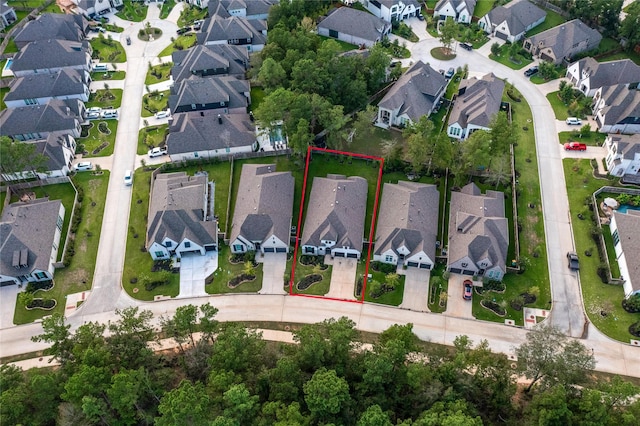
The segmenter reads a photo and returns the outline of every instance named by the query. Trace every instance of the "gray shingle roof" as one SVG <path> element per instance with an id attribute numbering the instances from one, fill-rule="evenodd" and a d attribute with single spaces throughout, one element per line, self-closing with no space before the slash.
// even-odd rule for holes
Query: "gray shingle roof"
<path id="1" fill-rule="evenodd" d="M 475 262 L 487 257 L 491 260 L 492 264 L 506 270 L 506 259 L 509 242 L 508 222 L 505 216 L 504 193 L 495 191 L 487 190 L 485 195 L 482 195 L 480 189 L 473 183 L 469 183 L 459 192 L 452 192 L 450 206 L 448 235 L 449 239 L 448 250 L 449 263 L 454 262 L 468 255 Z"/>
<path id="2" fill-rule="evenodd" d="M 590 39 L 590 45 L 597 46 L 602 37 L 598 31 L 589 27 L 578 19 L 574 19 L 542 32 L 530 37 L 530 41 L 535 47 L 542 43 L 542 48 L 550 48 L 554 53 L 555 58 L 560 59 L 570 56 L 573 50 L 573 46 Z"/>
<path id="3" fill-rule="evenodd" d="M 0 113 L 0 135 L 10 136 L 31 133 L 46 133 L 56 131 L 64 131 L 76 128 L 78 124 L 83 120 L 79 118 L 79 110 L 81 102 L 76 99 L 62 100 L 54 99 L 43 105 L 37 105 L 6 109 Z"/>
<path id="4" fill-rule="evenodd" d="M 630 90 L 623 84 L 605 87 L 602 90 L 601 99 L 605 101 L 606 106 L 601 111 L 604 116 L 604 125 L 613 125 L 619 123 L 629 117 L 640 117 L 640 91 L 636 90 Z"/>
<path id="5" fill-rule="evenodd" d="M 166 237 L 180 243 L 185 237 L 199 245 L 215 244 L 217 240 L 217 221 L 204 221 L 205 215 L 204 211 L 206 200 L 205 196 L 208 183 L 208 179 L 206 173 L 194 176 L 189 176 L 184 172 L 173 173 L 158 174 L 153 182 L 153 189 L 150 203 L 149 220 L 147 232 L 147 248 L 154 242 L 161 243 Z"/>
<path id="6" fill-rule="evenodd" d="M 252 242 L 263 242 L 267 237 L 274 235 L 282 241 L 288 244 L 292 217 L 294 192 L 294 179 L 290 171 L 282 172 L 276 172 L 275 164 L 258 165 L 254 164 L 243 164 L 233 217 L 230 241 L 234 241 L 239 235 Z"/>
<path id="7" fill-rule="evenodd" d="M 609 136 L 613 142 L 617 144 L 616 153 L 621 155 L 624 159 L 633 160 L 636 155 L 640 155 L 640 134 L 627 135 L 617 134 L 610 134 Z"/>
<path id="8" fill-rule="evenodd" d="M 90 47 L 87 41 L 79 42 L 62 40 L 48 39 L 47 40 L 35 41 L 28 44 L 17 53 L 14 57 L 11 68 L 13 72 L 49 68 L 55 68 L 86 65 L 90 60 Z"/>
<path id="9" fill-rule="evenodd" d="M 188 78 L 195 74 L 199 74 L 207 70 L 226 69 L 226 74 L 235 75 L 244 75 L 249 66 L 249 57 L 247 49 L 240 46 L 221 44 L 219 45 L 198 45 L 186 50 L 177 51 L 172 54 L 172 60 L 174 64 L 171 72 L 174 84 L 178 83 L 183 79 Z"/>
<path id="10" fill-rule="evenodd" d="M 495 25 L 500 25 L 503 21 L 507 23 L 509 30 L 512 35 L 516 35 L 524 32 L 526 28 L 536 22 L 543 17 L 546 16 L 546 12 L 527 0 L 515 0 L 503 6 L 499 6 L 491 10 L 488 14 L 490 22 Z"/>
<path id="11" fill-rule="evenodd" d="M 221 150 L 223 154 L 226 148 L 239 147 L 252 145 L 256 141 L 255 128 L 247 114 L 222 114 L 222 125 L 218 121 L 218 113 L 211 110 L 176 114 L 173 118 L 167 140 L 168 151 L 169 155 L 189 152 L 213 150 Z"/>
<path id="12" fill-rule="evenodd" d="M 382 38 L 385 34 L 390 24 L 384 20 L 375 16 L 371 13 L 347 7 L 341 7 L 330 12 L 328 16 L 318 23 L 316 27 L 336 31 L 340 33 L 347 34 L 369 41 L 374 42 Z"/>
<path id="13" fill-rule="evenodd" d="M 396 5 L 401 1 L 399 0 L 379 0 L 379 4 L 380 3 L 390 9 L 392 6 Z M 419 9 L 420 7 L 419 3 L 415 0 L 402 0 L 402 4 L 403 3 L 408 6 L 412 4 L 415 8 Z"/>
<path id="14" fill-rule="evenodd" d="M 36 269 L 48 271 L 51 252 L 54 241 L 61 201 L 42 198 L 25 203 L 21 202 L 11 204 L 4 209 L 0 223 L 0 274 L 14 277 L 29 274 Z M 14 253 L 27 249 L 27 266 L 17 269 L 13 266 Z"/>
<path id="15" fill-rule="evenodd" d="M 38 40 L 56 39 L 80 42 L 85 38 L 85 32 L 88 26 L 88 21 L 81 15 L 53 13 L 44 13 L 34 20 L 29 22 L 15 34 L 14 40 L 18 47 L 22 47 L 27 43 Z"/>
<path id="16" fill-rule="evenodd" d="M 64 149 L 67 148 L 73 152 L 72 145 L 72 137 L 67 134 L 59 132 L 51 132 L 46 139 L 42 140 L 24 142 L 27 143 L 32 143 L 36 146 L 35 153 L 44 155 L 48 159 L 44 167 L 48 171 L 62 170 L 67 164 L 64 154 Z"/>
<path id="17" fill-rule="evenodd" d="M 184 79 L 177 85 L 172 86 L 169 101 L 169 106 L 172 112 L 181 106 L 186 106 L 208 104 L 224 102 L 226 108 L 233 109 L 238 108 L 247 107 L 249 103 L 249 99 L 245 94 L 250 92 L 250 86 L 248 80 L 240 80 L 234 76 L 215 76 L 202 78 L 202 77 L 193 76 L 188 79 Z"/>
<path id="18" fill-rule="evenodd" d="M 276 0 L 210 0 L 208 6 L 209 13 L 212 15 L 217 11 L 220 4 L 225 11 L 233 10 L 246 9 L 246 16 L 260 15 L 268 13 L 271 6 L 279 2 Z"/>
<path id="19" fill-rule="evenodd" d="M 640 213 L 630 210 L 626 214 L 614 211 L 614 216 L 616 223 L 621 247 L 625 255 L 628 271 L 630 276 L 624 278 L 631 281 L 633 291 L 640 291 L 640 239 L 637 238 L 640 227 Z"/>
<path id="20" fill-rule="evenodd" d="M 606 62 L 598 62 L 591 57 L 587 57 L 578 61 L 579 67 L 580 78 L 582 78 L 584 73 L 589 74 L 590 85 L 591 89 L 596 89 L 605 86 L 610 86 L 618 84 L 627 84 L 640 82 L 640 67 L 629 59 L 624 59 Z"/>
<path id="21" fill-rule="evenodd" d="M 494 115 L 499 112 L 501 104 L 501 100 L 505 85 L 504 81 L 497 78 L 493 73 L 489 73 L 480 79 L 474 78 L 464 80 L 460 83 L 459 92 L 464 92 L 457 97 L 449 117 L 449 125 L 456 123 L 460 124 L 462 128 L 466 128 L 470 124 L 484 127 L 488 127 Z"/>
<path id="22" fill-rule="evenodd" d="M 445 78 L 428 64 L 418 61 L 404 74 L 403 74 L 383 98 L 377 106 L 391 110 L 395 110 L 399 108 L 399 115 L 406 113 L 413 121 L 418 121 L 420 117 L 430 113 L 437 97 L 444 89 L 447 83 Z"/>
<path id="23" fill-rule="evenodd" d="M 472 15 L 476 5 L 477 0 L 439 0 L 433 10 L 439 10 L 447 3 L 451 3 L 456 11 L 460 5 L 464 3 L 469 13 Z"/>
<path id="24" fill-rule="evenodd" d="M 72 69 L 63 69 L 59 71 L 51 74 L 34 74 L 15 78 L 10 84 L 10 91 L 5 97 L 5 101 L 53 97 L 62 97 L 76 95 L 84 93 L 88 85 L 86 78 L 87 74 L 83 71 Z"/>
<path id="25" fill-rule="evenodd" d="M 209 42 L 235 40 L 250 39 L 253 45 L 260 45 L 266 43 L 266 37 L 262 32 L 267 30 L 266 21 L 262 20 L 249 20 L 245 18 L 234 16 L 225 17 L 218 14 L 206 19 L 202 27 L 201 32 L 197 34 L 198 44 L 205 44 Z"/>
<path id="26" fill-rule="evenodd" d="M 346 177 L 342 175 L 330 175 L 326 177 L 314 177 L 308 204 L 306 209 L 304 226 L 301 241 L 302 245 L 321 246 L 321 240 L 330 240 L 337 241 L 335 247 L 348 247 L 361 251 L 363 244 L 368 184 L 364 178 L 357 176 Z"/>
<path id="27" fill-rule="evenodd" d="M 410 256 L 422 250 L 433 260 L 435 260 L 435 245 L 438 229 L 439 199 L 439 193 L 436 186 L 412 182 L 400 181 L 396 184 L 384 183 L 377 223 L 375 254 L 379 255 L 391 249 L 397 253 L 398 248 L 404 246 L 410 251 Z"/>

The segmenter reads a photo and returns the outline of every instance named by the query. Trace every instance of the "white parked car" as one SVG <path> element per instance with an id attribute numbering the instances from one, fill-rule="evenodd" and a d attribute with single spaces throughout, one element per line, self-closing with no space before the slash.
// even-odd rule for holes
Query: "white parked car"
<path id="1" fill-rule="evenodd" d="M 99 119 L 101 116 L 100 112 L 88 112 L 86 115 L 86 119 L 91 120 Z"/>
<path id="2" fill-rule="evenodd" d="M 118 114 L 117 110 L 115 109 L 104 109 L 101 114 L 102 118 L 117 118 Z"/>
<path id="3" fill-rule="evenodd" d="M 82 171 L 87 171 L 92 169 L 93 167 L 92 163 L 90 162 L 78 162 L 74 167 L 74 168 L 77 172 Z"/>
<path id="4" fill-rule="evenodd" d="M 133 174 L 132 170 L 127 170 L 125 173 L 124 177 L 124 181 L 125 185 L 130 186 L 132 185 L 133 179 Z"/>
<path id="5" fill-rule="evenodd" d="M 101 113 L 102 109 L 103 108 L 97 107 L 91 107 L 87 109 L 87 113 Z"/>
<path id="6" fill-rule="evenodd" d="M 155 118 L 157 119 L 161 119 L 166 118 L 170 116 L 170 114 L 169 110 L 161 110 L 163 111 L 159 111 L 155 114 Z"/>
<path id="7" fill-rule="evenodd" d="M 583 122 L 579 119 L 575 117 L 568 117 L 566 120 L 566 124 L 571 125 L 581 125 L 582 123 Z"/>
<path id="8" fill-rule="evenodd" d="M 167 149 L 164 147 L 155 147 L 148 151 L 149 158 L 150 157 L 152 158 L 164 155 L 168 154 L 167 153 Z"/>

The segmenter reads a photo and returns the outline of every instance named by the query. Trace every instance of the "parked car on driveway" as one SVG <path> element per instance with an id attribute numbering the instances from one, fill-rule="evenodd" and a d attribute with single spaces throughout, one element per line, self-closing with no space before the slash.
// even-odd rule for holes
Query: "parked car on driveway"
<path id="1" fill-rule="evenodd" d="M 92 163 L 87 161 L 88 162 L 81 162 L 77 163 L 74 167 L 75 171 L 79 172 L 80 171 L 87 171 L 92 169 L 93 167 Z"/>
<path id="2" fill-rule="evenodd" d="M 192 30 L 190 26 L 187 27 L 180 28 L 177 30 L 177 34 L 180 35 L 184 34 Z"/>
<path id="3" fill-rule="evenodd" d="M 151 159 L 152 158 L 160 156 L 165 155 L 167 154 L 167 150 L 166 147 L 155 147 L 148 151 L 148 155 Z"/>
<path id="4" fill-rule="evenodd" d="M 582 125 L 582 121 L 579 118 L 575 117 L 568 117 L 566 120 L 566 124 L 571 125 Z"/>
<path id="5" fill-rule="evenodd" d="M 579 262 L 578 255 L 574 252 L 569 252 L 567 253 L 568 265 L 569 269 L 573 271 L 574 269 L 575 271 L 579 270 Z"/>
<path id="6" fill-rule="evenodd" d="M 117 118 L 118 114 L 116 109 L 104 109 L 101 114 L 102 118 Z"/>
<path id="7" fill-rule="evenodd" d="M 444 75 L 446 79 L 451 79 L 455 73 L 455 69 L 452 67 L 450 67 Z"/>
<path id="8" fill-rule="evenodd" d="M 161 119 L 166 118 L 170 116 L 170 114 L 169 110 L 161 110 L 163 111 L 159 111 L 155 114 L 155 118 L 157 119 Z"/>
<path id="9" fill-rule="evenodd" d="M 464 280 L 463 285 L 463 299 L 466 300 L 471 300 L 472 298 L 472 294 L 473 284 L 471 280 Z"/>
<path id="10" fill-rule="evenodd" d="M 417 16 L 417 17 L 420 21 L 424 21 L 425 19 L 425 17 L 421 14 L 419 13 Z"/>
<path id="11" fill-rule="evenodd" d="M 535 74 L 539 71 L 539 67 L 538 66 L 534 66 L 524 71 L 524 75 L 527 77 L 529 77 Z"/>
<path id="12" fill-rule="evenodd" d="M 100 112 L 87 112 L 86 117 L 86 119 L 91 120 L 99 119 L 101 116 Z"/>
<path id="13" fill-rule="evenodd" d="M 568 142 L 564 144 L 564 149 L 568 151 L 586 151 L 587 147 L 586 144 L 581 143 L 577 142 Z"/>
<path id="14" fill-rule="evenodd" d="M 466 50 L 471 51 L 473 50 L 473 46 L 471 44 L 467 43 L 459 43 L 459 44 L 462 48 Z"/>

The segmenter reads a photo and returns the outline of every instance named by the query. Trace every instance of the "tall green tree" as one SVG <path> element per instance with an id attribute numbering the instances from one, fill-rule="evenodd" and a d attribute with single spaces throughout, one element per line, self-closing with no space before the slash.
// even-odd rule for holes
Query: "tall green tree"
<path id="1" fill-rule="evenodd" d="M 37 173 L 44 173 L 46 170 L 46 164 L 49 159 L 47 156 L 36 152 L 36 145 L 32 143 L 16 141 L 6 136 L 0 136 L 0 169 L 2 173 L 15 179 L 20 180 L 33 176 Z"/>
<path id="2" fill-rule="evenodd" d="M 452 18 L 447 18 L 440 25 L 438 38 L 444 47 L 450 52 L 453 41 L 458 30 L 458 25 Z"/>
<path id="3" fill-rule="evenodd" d="M 151 324 L 151 320 L 153 316 L 152 312 L 148 310 L 140 311 L 138 307 L 129 307 L 121 310 L 117 308 L 116 315 L 120 318 L 107 326 L 110 333 L 107 339 L 107 343 L 112 353 L 117 360 L 121 368 L 137 369 L 139 367 L 144 365 L 152 359 L 153 353 L 147 344 L 154 339 L 155 332 Z"/>
<path id="4" fill-rule="evenodd" d="M 268 56 L 263 62 L 258 73 L 258 80 L 267 92 L 276 88 L 285 86 L 287 82 L 287 74 L 279 62 Z"/>
<path id="5" fill-rule="evenodd" d="M 211 403 L 203 384 L 198 382 L 194 384 L 184 379 L 179 386 L 165 394 L 160 402 L 158 409 L 160 416 L 156 418 L 155 424 L 159 426 L 168 426 L 181 425 L 196 426 L 208 424 L 210 417 Z"/>
<path id="6" fill-rule="evenodd" d="M 305 401 L 312 415 L 320 422 L 325 423 L 335 421 L 339 418 L 339 414 L 343 410 L 350 399 L 349 390 L 349 386 L 346 380 L 338 376 L 334 370 L 327 370 L 323 368 L 314 373 L 311 379 L 304 384 Z"/>

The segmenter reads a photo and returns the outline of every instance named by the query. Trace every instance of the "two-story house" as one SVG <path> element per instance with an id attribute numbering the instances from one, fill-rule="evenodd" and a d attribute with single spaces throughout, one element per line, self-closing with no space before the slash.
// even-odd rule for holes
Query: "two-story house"
<path id="1" fill-rule="evenodd" d="M 229 245 L 233 253 L 244 253 L 252 251 L 263 253 L 285 253 L 289 252 L 290 229 L 291 229 L 295 180 L 290 171 L 282 172 L 277 172 L 274 164 L 244 164 L 242 168 L 231 228 Z"/>
<path id="2" fill-rule="evenodd" d="M 527 0 L 515 0 L 503 5 L 496 7 L 479 19 L 478 24 L 485 32 L 503 40 L 513 43 L 520 40 L 524 37 L 526 32 L 541 24 L 546 19 L 546 12 Z"/>
<path id="3" fill-rule="evenodd" d="M 10 82 L 9 90 L 4 99 L 7 108 L 14 108 L 24 106 L 45 104 L 51 100 L 56 99 L 76 99 L 86 102 L 89 100 L 90 90 L 89 91 L 90 77 L 88 72 L 74 69 L 62 69 L 56 72 L 48 74 L 34 74 L 15 78 Z"/>
<path id="4" fill-rule="evenodd" d="M 92 48 L 87 40 L 81 42 L 52 39 L 30 42 L 14 56 L 11 69 L 15 76 L 20 77 L 33 74 L 43 74 L 56 73 L 63 69 L 73 69 L 83 72 L 91 72 L 92 68 L 91 56 Z"/>
<path id="5" fill-rule="evenodd" d="M 556 64 L 560 64 L 564 62 L 570 62 L 571 58 L 579 53 L 597 48 L 602 38 L 601 34 L 596 30 L 591 28 L 577 18 L 524 39 L 523 48 L 535 56 L 543 60 Z"/>
<path id="6" fill-rule="evenodd" d="M 631 183 L 640 183 L 640 134 L 629 135 L 613 134 L 609 134 L 605 140 L 604 146 L 607 152 L 605 159 L 607 167 L 608 173 L 613 176 L 621 177 L 623 181 Z"/>
<path id="7" fill-rule="evenodd" d="M 596 124 L 597 124 L 600 133 L 620 133 L 631 134 L 640 133 L 640 91 L 636 89 L 630 89 L 625 83 L 613 86 L 605 86 L 596 90 L 593 100 L 593 104 L 592 108 Z"/>
<path id="8" fill-rule="evenodd" d="M 44 139 L 15 143 L 28 143 L 35 146 L 34 154 L 46 157 L 46 162 L 43 166 L 43 170 L 26 170 L 21 173 L 13 174 L 8 174 L 2 173 L 2 178 L 7 181 L 12 180 L 27 179 L 37 177 L 41 179 L 45 179 L 49 177 L 59 177 L 68 175 L 71 171 L 72 163 L 75 157 L 76 145 L 75 139 L 70 134 L 56 132 L 52 132 Z"/>
<path id="9" fill-rule="evenodd" d="M 418 15 L 420 10 L 420 4 L 415 0 L 361 0 L 361 2 L 365 8 L 379 18 L 383 19 L 388 22 L 401 21 Z"/>
<path id="10" fill-rule="evenodd" d="M 77 99 L 62 100 L 54 99 L 45 104 L 14 108 L 9 108 L 0 112 L 0 135 L 9 137 L 21 141 L 44 139 L 52 132 L 60 132 L 69 134 L 75 138 L 79 138 L 81 131 L 81 126 L 85 112 L 84 104 Z"/>
<path id="11" fill-rule="evenodd" d="M 637 88 L 640 81 L 640 67 L 629 59 L 624 59 L 605 62 L 599 62 L 591 57 L 587 57 L 573 63 L 567 68 L 566 77 L 574 86 L 588 97 L 593 97 L 596 91 L 601 87 L 623 84 L 633 89 Z"/>
<path id="12" fill-rule="evenodd" d="M 625 213 L 615 210 L 611 219 L 610 230 L 614 244 L 615 254 L 623 281 L 624 279 L 623 288 L 626 299 L 636 294 L 640 294 L 640 247 L 638 238 L 637 238 L 640 227 L 640 212 L 635 210 L 629 210 Z"/>
<path id="13" fill-rule="evenodd" d="M 204 78 L 195 76 L 190 78 L 181 80 L 179 84 L 172 86 L 170 90 L 169 105 L 172 114 L 205 110 L 212 110 L 224 114 L 247 114 L 247 108 L 250 104 L 250 85 L 248 80 L 240 80 L 233 76 L 208 77 Z"/>
<path id="14" fill-rule="evenodd" d="M 33 20 L 28 22 L 20 29 L 16 31 L 13 39 L 18 49 L 22 49 L 28 44 L 34 41 L 43 41 L 51 39 L 64 40 L 78 43 L 83 41 L 86 37 L 89 25 L 87 19 L 81 15 L 53 13 L 45 13 L 38 16 Z"/>
<path id="15" fill-rule="evenodd" d="M 329 14 L 318 23 L 317 28 L 318 34 L 322 36 L 334 38 L 344 42 L 359 46 L 371 47 L 376 43 L 380 41 L 391 32 L 391 23 L 383 19 L 377 17 L 367 12 L 347 7 L 340 7 L 329 12 Z"/>
<path id="16" fill-rule="evenodd" d="M 203 77 L 233 75 L 239 78 L 243 78 L 249 67 L 249 55 L 247 49 L 239 46 L 220 44 L 205 46 L 197 45 L 189 49 L 176 51 L 172 53 L 172 58 L 173 66 L 171 72 L 174 84 L 179 84 L 181 80 L 194 76 Z"/>
<path id="17" fill-rule="evenodd" d="M 434 16 L 440 20 L 444 20 L 451 17 L 455 22 L 468 24 L 471 23 L 475 7 L 477 3 L 477 0 L 439 0 L 436 4 L 434 10 Z"/>
<path id="18" fill-rule="evenodd" d="M 253 20 L 266 20 L 268 17 L 270 8 L 274 5 L 278 4 L 278 0 L 189 0 L 192 2 L 196 2 L 202 4 L 201 8 L 208 7 L 210 17 L 214 15 L 220 7 L 224 8 L 226 12 L 232 16 L 237 16 Z"/>
<path id="19" fill-rule="evenodd" d="M 13 7 L 9 5 L 7 1 L 0 1 L 0 30 L 3 30 L 12 24 L 17 21 L 17 15 Z"/>
<path id="20" fill-rule="evenodd" d="M 113 9 L 123 6 L 124 0 L 70 0 L 76 5 L 75 12 L 79 14 L 87 16 L 102 15 L 109 12 Z"/>
<path id="21" fill-rule="evenodd" d="M 266 20 L 251 20 L 242 17 L 229 15 L 223 8 L 218 8 L 218 13 L 205 20 L 201 28 L 201 32 L 197 33 L 197 38 L 198 44 L 203 45 L 228 44 L 245 47 L 249 52 L 254 52 L 261 51 L 266 42 L 267 28 Z"/>

